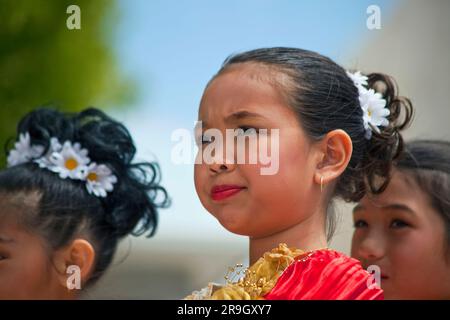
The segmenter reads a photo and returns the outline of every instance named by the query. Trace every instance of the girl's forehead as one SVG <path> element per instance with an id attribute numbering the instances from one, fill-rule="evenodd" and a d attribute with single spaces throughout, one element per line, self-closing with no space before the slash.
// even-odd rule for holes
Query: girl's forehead
<path id="1" fill-rule="evenodd" d="M 394 208 L 402 209 L 402 207 L 410 209 L 420 215 L 429 205 L 427 196 L 421 191 L 420 187 L 409 174 L 393 169 L 392 177 L 388 186 L 385 191 L 378 195 L 367 195 L 361 200 L 359 205 L 354 209 L 358 208 L 386 210 Z"/>
<path id="2" fill-rule="evenodd" d="M 215 120 L 224 119 L 233 114 L 242 111 L 246 111 L 250 113 L 256 113 L 267 116 L 272 117 L 275 113 L 280 111 L 273 107 L 283 108 L 287 107 L 283 94 L 280 92 L 280 88 L 269 81 L 249 76 L 244 72 L 243 76 L 241 71 L 228 71 L 214 79 L 206 89 L 201 101 L 199 111 L 199 120 L 208 121 L 209 117 Z"/>

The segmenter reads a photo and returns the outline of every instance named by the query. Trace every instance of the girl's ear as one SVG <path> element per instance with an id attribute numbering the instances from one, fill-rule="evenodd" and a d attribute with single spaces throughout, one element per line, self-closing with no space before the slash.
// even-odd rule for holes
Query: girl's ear
<path id="1" fill-rule="evenodd" d="M 339 129 L 340 130 L 334 130 L 328 133 L 319 143 L 318 147 L 321 155 L 321 159 L 317 165 L 314 177 L 315 182 L 323 187 L 335 181 L 346 169 L 351 158 L 353 149 L 350 136 L 344 131 Z"/>
<path id="2" fill-rule="evenodd" d="M 67 246 L 57 251 L 54 255 L 53 262 L 57 272 L 59 281 L 62 286 L 68 288 L 68 282 L 74 283 L 78 282 L 83 284 L 87 281 L 93 270 L 95 259 L 95 251 L 92 245 L 86 239 L 75 239 Z M 73 277 L 75 279 L 69 279 L 69 277 Z M 76 277 L 80 277 L 80 279 L 76 279 Z"/>

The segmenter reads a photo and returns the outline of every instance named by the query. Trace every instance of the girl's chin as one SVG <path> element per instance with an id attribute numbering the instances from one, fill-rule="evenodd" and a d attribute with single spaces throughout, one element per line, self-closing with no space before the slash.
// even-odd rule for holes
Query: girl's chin
<path id="1" fill-rule="evenodd" d="M 227 222 L 223 222 L 219 220 L 220 224 L 228 231 L 235 234 L 244 236 L 248 236 L 248 231 L 246 227 L 241 225 L 242 224 L 231 223 Z"/>
<path id="2" fill-rule="evenodd" d="M 252 238 L 261 238 L 267 235 L 269 233 L 262 230 L 255 230 L 255 228 L 249 228 L 249 223 L 243 223 L 245 222 L 239 223 L 233 223 L 222 221 L 219 220 L 220 224 L 228 231 L 232 233 L 237 235 L 244 236 Z"/>
<path id="3" fill-rule="evenodd" d="M 228 231 L 235 234 L 245 236 L 249 236 L 249 231 L 250 233 L 249 227 L 248 229 L 249 224 L 243 220 L 238 218 L 236 219 L 230 219 L 229 217 L 223 218 L 216 216 L 217 219 L 222 226 Z"/>

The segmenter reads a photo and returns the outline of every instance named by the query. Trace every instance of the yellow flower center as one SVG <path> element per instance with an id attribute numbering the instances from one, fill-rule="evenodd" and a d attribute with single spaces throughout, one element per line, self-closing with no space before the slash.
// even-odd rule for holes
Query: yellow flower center
<path id="1" fill-rule="evenodd" d="M 372 112 L 369 108 L 368 112 L 368 116 L 371 117 L 372 116 Z"/>
<path id="2" fill-rule="evenodd" d="M 74 158 L 71 158 L 67 159 L 65 163 L 65 167 L 69 170 L 73 170 L 77 168 L 79 164 L 78 164 L 77 160 L 73 159 Z"/>
<path id="3" fill-rule="evenodd" d="M 92 172 L 88 174 L 87 179 L 91 181 L 97 181 L 98 179 L 98 177 L 96 173 Z"/>

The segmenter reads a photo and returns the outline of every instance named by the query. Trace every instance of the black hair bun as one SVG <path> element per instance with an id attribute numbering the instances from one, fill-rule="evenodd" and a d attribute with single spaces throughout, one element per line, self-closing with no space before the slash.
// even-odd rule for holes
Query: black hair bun
<path id="1" fill-rule="evenodd" d="M 53 109 L 43 108 L 34 111 L 25 116 L 18 126 L 18 133 L 29 132 L 32 144 L 39 144 L 48 149 L 51 137 L 55 137 L 62 143 L 68 141 L 80 143 L 82 147 L 88 150 L 91 161 L 108 166 L 118 179 L 113 191 L 108 193 L 107 198 L 97 198 L 103 209 L 102 217 L 97 217 L 103 221 L 101 228 L 108 227 L 119 238 L 129 234 L 140 235 L 149 231 L 150 237 L 156 231 L 157 223 L 157 209 L 169 206 L 169 199 L 166 191 L 160 184 L 160 171 L 157 163 L 144 162 L 140 163 L 133 163 L 136 152 L 136 148 L 130 133 L 124 125 L 108 116 L 103 112 L 94 108 L 89 108 L 79 113 L 73 114 L 66 114 Z M 72 183 L 80 182 L 67 179 Z M 96 198 L 93 194 L 88 196 Z"/>
<path id="2" fill-rule="evenodd" d="M 404 150 L 404 141 L 401 132 L 410 126 L 414 116 L 414 111 L 412 103 L 407 97 L 400 96 L 398 92 L 398 87 L 394 79 L 386 74 L 378 73 L 372 73 L 368 75 L 368 87 L 373 89 L 377 92 L 380 92 L 386 101 L 386 105 L 390 112 L 388 117 L 389 125 L 381 128 L 379 133 L 374 130 L 372 138 L 369 143 L 364 165 L 366 178 L 370 192 L 374 194 L 381 194 L 386 188 L 390 179 L 392 166 L 400 157 Z"/>

